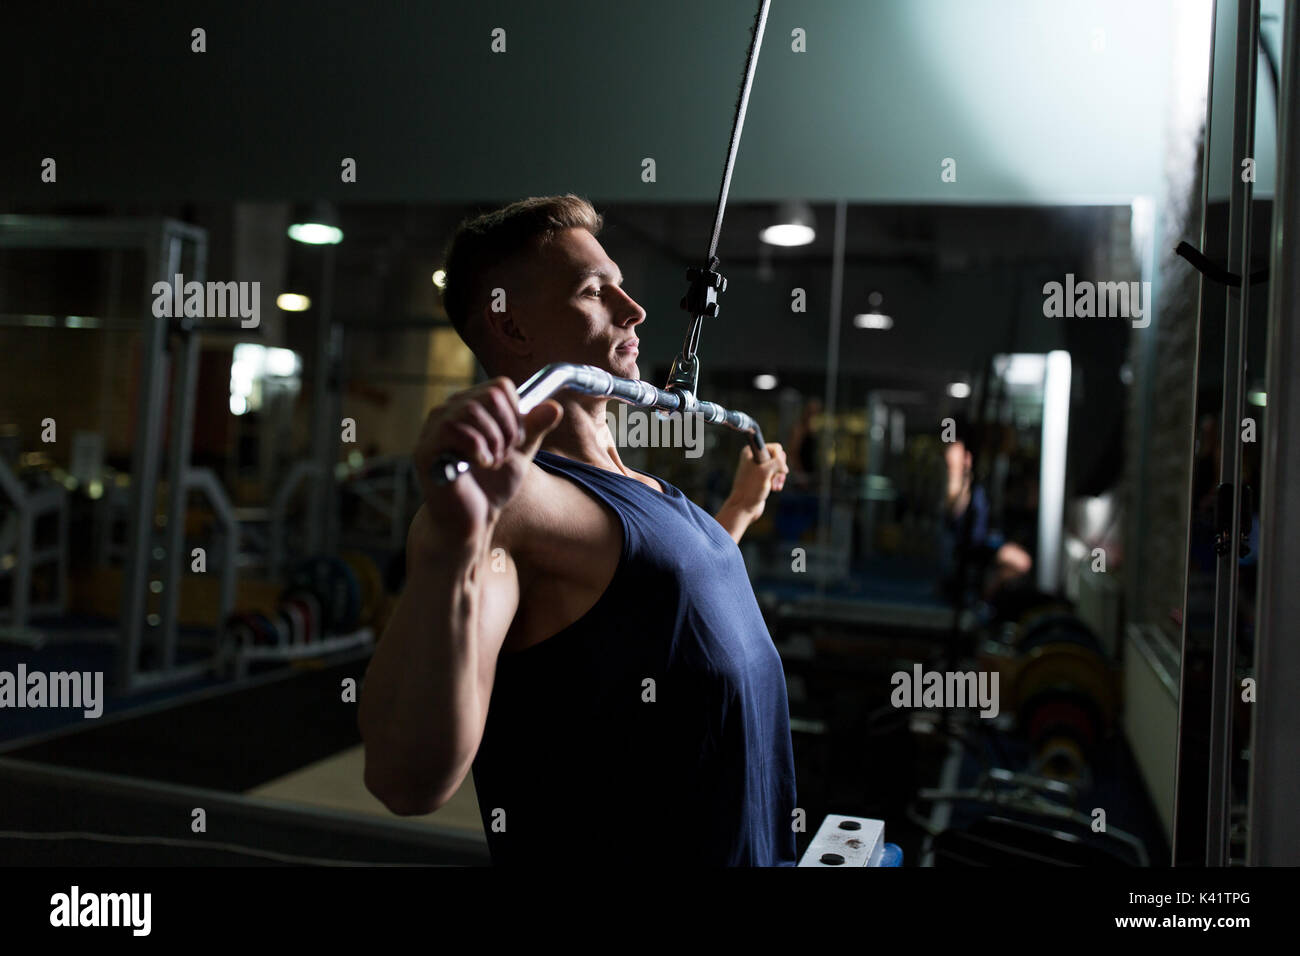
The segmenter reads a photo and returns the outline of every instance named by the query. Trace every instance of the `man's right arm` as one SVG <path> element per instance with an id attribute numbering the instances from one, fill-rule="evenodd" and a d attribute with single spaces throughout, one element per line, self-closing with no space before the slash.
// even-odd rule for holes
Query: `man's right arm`
<path id="1" fill-rule="evenodd" d="M 483 735 L 497 657 L 519 603 L 519 576 L 493 525 L 474 540 L 451 545 L 440 542 L 418 515 L 408 536 L 406 583 L 367 671 L 358 719 L 365 746 L 365 786 L 396 815 L 433 813 L 453 795 L 466 777 Z"/>
<path id="2" fill-rule="evenodd" d="M 563 407 L 549 399 L 522 416 L 513 381 L 500 376 L 455 394 L 428 414 L 411 456 L 424 498 L 407 534 L 407 581 L 367 671 L 357 718 L 365 748 L 365 786 L 397 815 L 430 813 L 448 800 L 467 774 L 483 735 L 496 662 L 520 601 L 519 573 L 510 553 L 510 540 L 528 540 L 504 531 L 517 511 L 507 506 L 524 490 L 534 454 L 563 416 Z M 470 464 L 452 483 L 434 481 L 444 453 Z"/>

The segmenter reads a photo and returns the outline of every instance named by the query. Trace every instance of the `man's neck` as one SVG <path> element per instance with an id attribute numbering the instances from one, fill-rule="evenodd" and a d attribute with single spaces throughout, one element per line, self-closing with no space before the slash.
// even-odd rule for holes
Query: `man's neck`
<path id="1" fill-rule="evenodd" d="M 632 472 L 622 462 L 605 418 L 606 400 L 587 401 L 555 399 L 563 405 L 565 414 L 558 426 L 546 436 L 541 447 L 545 451 L 599 468 L 632 476 Z"/>

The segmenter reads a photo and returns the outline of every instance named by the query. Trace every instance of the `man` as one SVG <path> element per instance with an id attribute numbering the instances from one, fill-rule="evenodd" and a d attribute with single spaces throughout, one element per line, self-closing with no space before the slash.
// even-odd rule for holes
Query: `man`
<path id="1" fill-rule="evenodd" d="M 1000 590 L 1025 577 L 1032 568 L 1032 559 L 1026 550 L 1016 543 L 1004 540 L 1000 532 L 990 528 L 990 504 L 983 485 L 973 484 L 969 427 L 963 420 L 957 423 L 955 440 L 947 443 L 944 452 L 947 475 L 944 512 L 946 539 L 947 562 L 951 568 L 960 562 L 960 549 L 964 547 L 978 566 L 989 565 L 988 578 L 983 587 L 982 596 L 990 599 Z M 953 586 L 961 586 L 955 580 Z"/>
<path id="2" fill-rule="evenodd" d="M 493 379 L 458 394 L 428 415 L 413 456 L 425 499 L 408 532 L 406 585 L 367 672 L 359 713 L 367 788 L 399 815 L 430 813 L 451 797 L 471 770 L 494 864 L 543 865 L 794 865 L 795 786 L 784 675 L 736 544 L 788 472 L 780 445 L 769 444 L 770 460 L 758 464 L 745 448 L 729 500 L 713 518 L 669 484 L 623 465 L 607 425 L 604 399 L 564 392 L 521 418 L 514 384 L 556 360 L 595 365 L 621 377 L 639 378 L 636 328 L 647 314 L 623 289 L 621 273 L 596 240 L 603 220 L 587 202 L 573 195 L 524 200 L 462 224 L 448 251 L 444 299 L 450 319 Z M 450 451 L 474 467 L 443 488 L 430 483 L 433 462 Z"/>

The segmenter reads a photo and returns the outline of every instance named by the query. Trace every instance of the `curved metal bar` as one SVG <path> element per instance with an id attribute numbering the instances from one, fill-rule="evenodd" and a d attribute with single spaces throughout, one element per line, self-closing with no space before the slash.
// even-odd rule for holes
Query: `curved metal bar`
<path id="1" fill-rule="evenodd" d="M 705 422 L 724 426 L 748 435 L 757 461 L 766 458 L 766 448 L 758 422 L 745 413 L 727 409 L 715 403 L 697 401 L 691 393 L 661 389 L 647 382 L 619 377 L 595 366 L 570 363 L 553 363 L 544 367 L 528 379 L 517 391 L 520 414 L 526 415 L 543 402 L 565 389 L 593 396 L 604 396 L 641 408 L 700 414 Z M 432 480 L 435 485 L 448 485 L 472 466 L 452 453 L 439 457 L 433 469 Z"/>

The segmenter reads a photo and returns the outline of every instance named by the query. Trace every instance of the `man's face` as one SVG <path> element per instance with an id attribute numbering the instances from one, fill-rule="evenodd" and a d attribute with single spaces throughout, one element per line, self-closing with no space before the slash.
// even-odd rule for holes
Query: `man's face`
<path id="1" fill-rule="evenodd" d="M 581 227 L 564 230 L 537 256 L 526 274 L 531 278 L 515 320 L 528 338 L 515 360 L 529 366 L 528 375 L 550 362 L 567 362 L 593 365 L 620 377 L 639 378 L 636 326 L 646 319 L 646 312 L 621 287 L 623 275 L 592 234 Z"/>
<path id="2" fill-rule="evenodd" d="M 947 467 L 950 474 L 960 474 L 970 467 L 970 455 L 962 441 L 954 441 L 946 444 L 944 451 Z"/>

